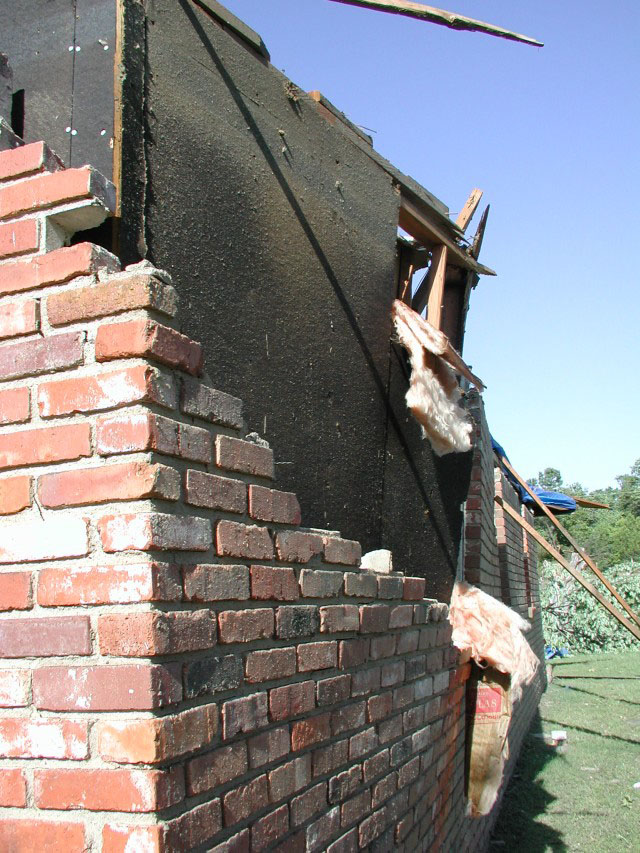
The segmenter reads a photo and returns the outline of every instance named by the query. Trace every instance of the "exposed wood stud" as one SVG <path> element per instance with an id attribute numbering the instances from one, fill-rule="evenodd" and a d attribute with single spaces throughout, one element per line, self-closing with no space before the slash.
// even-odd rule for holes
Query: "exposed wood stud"
<path id="1" fill-rule="evenodd" d="M 456 225 L 464 232 L 468 226 L 474 214 L 483 195 L 483 191 L 475 187 L 470 194 L 465 204 L 459 214 L 456 220 Z"/>
<path id="2" fill-rule="evenodd" d="M 490 209 L 490 205 L 487 205 L 481 217 L 470 251 L 471 257 L 477 260 L 479 256 L 481 249 L 487 222 Z"/>

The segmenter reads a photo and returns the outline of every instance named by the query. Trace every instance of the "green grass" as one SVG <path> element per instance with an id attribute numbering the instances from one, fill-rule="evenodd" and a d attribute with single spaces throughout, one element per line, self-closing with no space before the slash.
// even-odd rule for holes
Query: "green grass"
<path id="1" fill-rule="evenodd" d="M 554 679 L 542 699 L 538 717 L 525 741 L 519 762 L 506 794 L 491 845 L 493 853 L 501 850 L 522 853 L 542 853 L 546 851 L 588 851 L 594 853 L 640 852 L 640 790 L 632 787 L 640 778 L 640 651 L 573 656 L 554 665 Z M 559 750 L 535 735 L 555 729 L 567 730 L 567 745 Z"/>

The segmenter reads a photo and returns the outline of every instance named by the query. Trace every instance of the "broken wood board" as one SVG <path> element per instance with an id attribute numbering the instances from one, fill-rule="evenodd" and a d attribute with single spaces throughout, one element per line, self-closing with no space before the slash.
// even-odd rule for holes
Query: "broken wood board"
<path id="1" fill-rule="evenodd" d="M 535 39 L 489 23 L 484 22 L 453 12 L 426 5 L 405 0 L 331 0 L 334 2 L 411 17 L 457 30 L 463 30 L 482 33 L 539 47 L 544 46 L 542 42 Z"/>
<path id="2" fill-rule="evenodd" d="M 476 188 L 473 189 L 458 216 L 456 220 L 456 224 L 463 233 L 468 226 L 476 210 L 483 195 L 483 190 Z"/>

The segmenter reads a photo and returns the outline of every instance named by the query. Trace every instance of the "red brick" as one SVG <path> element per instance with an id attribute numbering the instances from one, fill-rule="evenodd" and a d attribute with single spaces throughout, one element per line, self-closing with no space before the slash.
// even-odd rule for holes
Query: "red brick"
<path id="1" fill-rule="evenodd" d="M 393 796 L 397 789 L 396 777 L 396 773 L 392 772 L 379 781 L 372 789 L 372 807 L 375 809 Z"/>
<path id="2" fill-rule="evenodd" d="M 401 660 L 383 664 L 381 671 L 381 687 L 389 687 L 403 682 L 405 678 L 405 662 Z"/>
<path id="3" fill-rule="evenodd" d="M 261 608 L 256 609 L 233 611 L 223 611 L 218 614 L 219 632 L 219 642 L 224 643 L 240 643 L 249 642 L 253 640 L 273 637 L 274 631 L 274 610 Z"/>
<path id="4" fill-rule="evenodd" d="M 335 537 L 326 536 L 323 538 L 324 548 L 324 562 L 353 566 L 359 566 L 362 554 L 362 550 L 359 542 L 350 540 L 345 540 Z"/>
<path id="5" fill-rule="evenodd" d="M 294 648 L 287 649 L 276 648 L 272 649 L 251 652 L 247 654 L 245 665 L 245 677 L 248 683 L 255 683 L 280 679 L 291 676 L 296 673 L 296 653 Z"/>
<path id="6" fill-rule="evenodd" d="M 362 849 L 375 840 L 384 830 L 387 823 L 385 808 L 381 808 L 360 823 L 358 828 L 359 840 L 359 845 Z"/>
<path id="7" fill-rule="evenodd" d="M 67 202 L 89 198 L 95 198 L 101 201 L 107 208 L 112 209 L 115 202 L 113 185 L 107 181 L 97 172 L 89 166 L 46 173 L 0 188 L 0 219 L 10 218 L 21 213 L 50 207 Z"/>
<path id="8" fill-rule="evenodd" d="M 411 704 L 414 700 L 414 689 L 413 685 L 408 685 L 396 688 L 393 692 L 393 706 L 395 710 L 403 708 Z"/>
<path id="9" fill-rule="evenodd" d="M 18 769 L 0 769 L 0 807 L 26 807 L 26 781 L 23 772 Z M 0 827 L 0 839 L 2 830 Z"/>
<path id="10" fill-rule="evenodd" d="M 354 605 L 336 605 L 334 606 L 320 607 L 319 611 L 320 615 L 320 629 L 322 633 L 336 633 L 346 631 L 357 631 L 359 628 L 359 614 L 358 607 Z"/>
<path id="11" fill-rule="evenodd" d="M 43 719 L 31 718 L 0 718 L 0 758 L 42 758 L 82 760 L 88 758 L 88 724 L 84 721 L 74 721 L 50 718 Z"/>
<path id="12" fill-rule="evenodd" d="M 183 571 L 184 579 L 184 591 L 186 600 L 203 602 L 208 601 L 216 601 L 245 600 L 249 599 L 249 570 L 246 566 L 238 565 L 211 565 L 203 564 L 194 566 L 184 567 Z"/>
<path id="13" fill-rule="evenodd" d="M 119 270 L 119 261 L 107 251 L 90 243 L 83 243 L 63 248 L 44 254 L 38 255 L 28 260 L 4 264 L 0 268 L 0 295 L 28 290 L 65 282 L 78 276 L 91 275 L 100 269 L 107 270 Z"/>
<path id="14" fill-rule="evenodd" d="M 75 289 L 52 294 L 47 301 L 48 319 L 53 326 L 94 319 L 137 309 L 151 309 L 169 316 L 175 315 L 177 308 L 177 294 L 173 287 L 161 281 L 151 273 L 135 273 L 126 272 L 111 276 L 107 281 Z"/>
<path id="15" fill-rule="evenodd" d="M 220 435 L 216 437 L 216 463 L 219 467 L 229 470 L 272 479 L 274 475 L 274 463 L 273 452 L 270 448 L 264 447 L 255 443 L 226 436 Z"/>
<path id="16" fill-rule="evenodd" d="M 163 707 L 182 700 L 182 691 L 178 668 L 172 665 L 153 665 L 146 663 L 134 665 L 69 667 L 45 667 L 35 670 L 33 674 L 34 705 L 38 709 L 60 711 L 96 711 L 149 710 Z"/>
<path id="17" fill-rule="evenodd" d="M 167 827 L 167 851 L 190 850 L 197 848 L 219 833 L 222 827 L 221 801 L 217 798 L 191 808 L 181 816 L 168 822 Z"/>
<path id="18" fill-rule="evenodd" d="M 244 740 L 231 745 L 223 747 L 205 755 L 199 756 L 189 761 L 186 766 L 187 792 L 190 797 L 201 794 L 225 784 L 246 773 L 248 768 L 247 746 Z"/>
<path id="19" fill-rule="evenodd" d="M 337 643 L 333 641 L 325 641 L 298 645 L 297 650 L 299 671 L 304 672 L 331 668 L 337 666 Z"/>
<path id="20" fill-rule="evenodd" d="M 181 409 L 183 413 L 217 424 L 236 429 L 243 428 L 242 400 L 236 398 L 203 384 L 192 378 L 185 378 L 182 382 Z"/>
<path id="21" fill-rule="evenodd" d="M 363 779 L 366 784 L 388 770 L 389 766 L 389 749 L 383 749 L 370 758 L 363 762 Z M 373 803 L 374 809 L 377 804 Z"/>
<path id="22" fill-rule="evenodd" d="M 190 752 L 206 747 L 214 741 L 217 733 L 217 706 L 207 705 L 157 719 L 152 718 L 99 721 L 95 727 L 98 733 L 98 751 L 103 760 L 121 763 L 136 763 L 153 764 L 173 760 Z"/>
<path id="23" fill-rule="evenodd" d="M 393 656 L 396 652 L 397 635 L 391 634 L 383 634 L 383 635 L 372 637 L 370 643 L 370 656 L 372 660 L 377 660 L 387 658 Z"/>
<path id="24" fill-rule="evenodd" d="M 406 631 L 398 635 L 397 648 L 397 654 L 404 654 L 416 651 L 418 647 L 419 638 L 420 634 L 419 630 L 413 630 L 411 631 Z"/>
<path id="25" fill-rule="evenodd" d="M 256 520 L 296 525 L 300 524 L 301 518 L 300 506 L 297 497 L 294 493 L 279 491 L 256 485 L 249 485 L 249 515 Z"/>
<path id="26" fill-rule="evenodd" d="M 116 370 L 107 370 L 91 376 L 79 376 L 69 379 L 41 383 L 37 389 L 39 414 L 44 418 L 62 415 L 96 411 L 113 408 L 135 403 L 155 403 L 172 409 L 175 404 L 175 391 L 172 378 L 155 368 L 143 364 Z"/>
<path id="27" fill-rule="evenodd" d="M 377 597 L 377 579 L 374 573 L 364 571 L 359 573 L 347 572 L 344 575 L 344 581 L 345 595 L 358 597 L 373 598 Z"/>
<path id="28" fill-rule="evenodd" d="M 341 807 L 341 823 L 343 827 L 349 826 L 350 824 L 363 818 L 371 808 L 371 794 L 369 790 L 365 790 L 356 796 L 345 802 Z"/>
<path id="29" fill-rule="evenodd" d="M 9 338 L 32 334 L 38 331 L 40 327 L 40 317 L 39 306 L 36 300 L 27 300 L 20 302 L 11 302 L 0 306 L 0 339 Z"/>
<path id="30" fill-rule="evenodd" d="M 179 423 L 170 419 L 143 411 L 128 411 L 98 417 L 96 421 L 96 450 L 101 455 L 106 455 L 151 450 L 176 457 L 180 456 L 179 441 Z"/>
<path id="31" fill-rule="evenodd" d="M 369 698 L 367 702 L 367 720 L 372 723 L 377 722 L 389 716 L 392 711 L 392 692 L 386 692 Z"/>
<path id="32" fill-rule="evenodd" d="M 268 773 L 269 791 L 270 800 L 275 803 L 283 799 L 288 799 L 294 794 L 306 787 L 311 781 L 311 755 L 307 754 L 279 766 Z"/>
<path id="33" fill-rule="evenodd" d="M 147 498 L 177 500 L 180 496 L 180 475 L 176 470 L 167 466 L 149 463 L 145 461 L 116 464 L 58 472 L 40 476 L 38 490 L 41 504 L 51 508 Z"/>
<path id="34" fill-rule="evenodd" d="M 349 669 L 360 666 L 369 659 L 370 640 L 363 638 L 339 641 L 339 665 L 341 669 Z"/>
<path id="35" fill-rule="evenodd" d="M 293 722 L 291 730 L 291 746 L 293 751 L 299 751 L 328 739 L 330 736 L 330 715 L 329 713 Z"/>
<path id="36" fill-rule="evenodd" d="M 0 153 L 0 181 L 19 178 L 32 173 L 46 171 L 52 172 L 64 168 L 62 162 L 44 142 L 35 142 L 9 150 Z"/>
<path id="37" fill-rule="evenodd" d="M 212 543 L 211 523 L 206 519 L 196 517 L 176 516 L 159 513 L 139 513 L 107 516 L 100 518 L 98 524 L 103 549 L 109 553 L 131 550 L 139 550 L 143 551 L 160 550 L 207 551 Z"/>
<path id="38" fill-rule="evenodd" d="M 137 318 L 129 321 L 103 325 L 98 329 L 95 344 L 96 360 L 100 362 L 109 360 L 133 357 L 147 357 L 194 375 L 200 375 L 202 368 L 203 359 L 202 346 L 173 329 L 146 318 Z"/>
<path id="39" fill-rule="evenodd" d="M 271 763 L 290 754 L 290 735 L 288 726 L 281 726 L 251 737 L 248 742 L 250 768 L 254 769 Z"/>
<path id="40" fill-rule="evenodd" d="M 239 733 L 251 732 L 268 725 L 267 706 L 267 692 L 261 692 L 225 702 L 222 709 L 223 723 L 223 738 L 228 739 Z"/>
<path id="41" fill-rule="evenodd" d="M 225 826 L 230 826 L 248 818 L 268 805 L 269 800 L 268 795 L 267 776 L 264 774 L 255 778 L 245 785 L 239 786 L 227 793 L 223 799 L 223 813 Z"/>
<path id="42" fill-rule="evenodd" d="M 313 774 L 314 778 L 320 775 L 324 775 L 334 771 L 347 763 L 348 759 L 348 738 L 331 744 L 327 746 L 313 751 Z"/>
<path id="43" fill-rule="evenodd" d="M 287 805 L 283 805 L 278 809 L 266 815 L 254 823 L 251 828 L 251 849 L 252 853 L 260 853 L 289 832 L 289 814 Z"/>
<path id="44" fill-rule="evenodd" d="M 378 745 L 378 738 L 375 727 L 371 727 L 353 736 L 349 740 L 349 759 L 352 760 L 360 758 L 363 755 L 374 750 Z"/>
<path id="45" fill-rule="evenodd" d="M 142 612 L 101 614 L 98 619 L 98 633 L 100 650 L 103 655 L 124 656 L 150 656 L 170 654 L 178 654 L 210 648 L 215 643 L 216 627 L 215 614 L 207 610 L 193 612 L 183 611 L 164 613 L 146 611 Z"/>
<path id="46" fill-rule="evenodd" d="M 164 843 L 165 831 L 164 826 L 152 825 L 133 825 L 105 824 L 102 831 L 102 853 L 129 853 L 133 850 L 148 853 L 165 853 L 166 848 Z"/>
<path id="47" fill-rule="evenodd" d="M 424 598 L 426 582 L 424 578 L 405 577 L 403 581 L 403 598 L 406 600 L 421 600 Z"/>
<path id="48" fill-rule="evenodd" d="M 12 423 L 21 423 L 27 421 L 30 416 L 30 393 L 28 388 L 24 387 L 17 387 L 4 390 L 0 390 L 0 425 Z"/>
<path id="49" fill-rule="evenodd" d="M 26 476 L 20 476 L 0 479 L 0 515 L 7 515 L 17 513 L 31 505 L 31 478 Z M 2 595 L 0 592 L 0 600 Z"/>
<path id="50" fill-rule="evenodd" d="M 412 624 L 413 616 L 413 605 L 398 605 L 391 608 L 389 620 L 389 628 L 396 628 L 407 627 Z"/>
<path id="51" fill-rule="evenodd" d="M 378 599 L 396 599 L 402 597 L 403 581 L 401 577 L 378 575 L 377 579 L 378 585 Z"/>
<path id="52" fill-rule="evenodd" d="M 170 771 L 141 769 L 90 769 L 86 768 L 56 769 L 34 770 L 34 801 L 39 808 L 66 809 L 82 808 L 91 811 L 151 812 L 174 805 L 184 799 L 184 783 L 181 767 Z"/>
<path id="53" fill-rule="evenodd" d="M 340 826 L 340 812 L 339 807 L 335 807 L 309 826 L 307 827 L 306 834 L 307 849 L 308 853 L 326 849 L 326 842 L 338 833 Z"/>
<path id="54" fill-rule="evenodd" d="M 360 607 L 360 631 L 363 633 L 378 633 L 386 631 L 388 628 L 390 607 L 387 605 L 365 605 Z"/>
<path id="55" fill-rule="evenodd" d="M 300 573 L 300 587 L 303 597 L 322 598 L 332 598 L 338 596 L 342 590 L 343 578 L 342 573 L 334 571 L 323 571 L 315 569 L 303 569 Z"/>
<path id="56" fill-rule="evenodd" d="M 350 831 L 339 838 L 327 847 L 327 853 L 355 853 L 358 849 L 358 836 L 357 829 L 355 828 Z"/>
<path id="57" fill-rule="evenodd" d="M 23 341 L 6 344 L 0 348 L 0 380 L 13 379 L 58 370 L 64 368 L 76 366 L 82 363 L 84 357 L 83 348 L 85 332 L 54 335 L 46 338 L 38 337 Z"/>
<path id="58" fill-rule="evenodd" d="M 0 707 L 25 707 L 29 702 L 29 694 L 30 674 L 28 670 L 9 669 L 5 670 L 0 670 Z"/>
<path id="59" fill-rule="evenodd" d="M 27 219 L 4 224 L 0 224 L 0 258 L 6 258 L 14 256 L 37 251 L 39 244 L 39 232 L 37 219 Z"/>
<path id="60" fill-rule="evenodd" d="M 66 853 L 86 853 L 88 848 L 85 839 L 85 832 L 83 823 L 40 820 L 34 819 L 14 819 L 7 816 L 0 821 L 0 849 L 12 853 L 22 851 L 42 851 L 47 853 L 62 850 Z"/>
<path id="61" fill-rule="evenodd" d="M 294 569 L 289 568 L 280 568 L 265 566 L 251 566 L 251 598 L 259 600 L 292 601 L 299 599 L 299 587 Z"/>
<path id="62" fill-rule="evenodd" d="M 62 426 L 39 429 L 20 430 L 12 433 L 6 433 L 0 436 L 0 468 L 11 468 L 23 465 L 32 465 L 71 460 L 90 455 L 90 446 L 89 442 L 90 428 L 88 424 L 74 424 Z"/>
<path id="63" fill-rule="evenodd" d="M 352 696 L 366 695 L 380 688 L 381 668 L 378 666 L 367 669 L 359 670 L 353 673 L 352 678 Z"/>
<path id="64" fill-rule="evenodd" d="M 300 531 L 279 531 L 276 536 L 276 547 L 278 559 L 285 562 L 306 563 L 315 555 L 322 553 L 322 539 L 319 535 L 307 533 Z"/>
<path id="65" fill-rule="evenodd" d="M 182 597 L 179 574 L 177 568 L 168 564 L 149 562 L 123 566 L 101 565 L 76 568 L 44 568 L 39 571 L 38 586 L 38 603 L 43 606 L 63 606 L 124 603 L 150 601 L 177 601 Z"/>
<path id="66" fill-rule="evenodd" d="M 86 655 L 91 653 L 90 624 L 87 616 L 65 616 L 63 617 L 33 618 L 33 617 L 0 621 L 0 655 L 5 658 L 32 657 L 42 657 L 64 655 Z"/>
<path id="67" fill-rule="evenodd" d="M 267 528 L 253 525 L 247 525 L 230 521 L 223 520 L 217 523 L 216 534 L 216 546 L 218 555 L 237 557 L 247 559 L 274 559 L 273 543 Z"/>
<path id="68" fill-rule="evenodd" d="M 235 513 L 245 513 L 247 508 L 247 489 L 246 484 L 240 481 L 205 473 L 191 469 L 186 472 L 186 503 L 196 506 L 222 510 Z"/>
<path id="69" fill-rule="evenodd" d="M 290 806 L 292 826 L 297 827 L 305 823 L 314 816 L 326 810 L 327 806 L 327 782 L 321 782 L 303 793 L 292 799 Z"/>
<path id="70" fill-rule="evenodd" d="M 207 853 L 250 853 L 250 833 L 249 829 L 245 829 L 240 832 L 235 834 L 223 842 L 209 849 Z"/>
<path id="71" fill-rule="evenodd" d="M 351 694 L 351 676 L 347 675 L 343 675 L 325 679 L 321 679 L 317 681 L 317 701 L 319 706 L 334 705 L 349 698 Z"/>
<path id="72" fill-rule="evenodd" d="M 347 731 L 355 729 L 365 724 L 365 718 L 366 704 L 363 700 L 341 708 L 331 714 L 331 725 L 332 733 L 335 737 Z"/>
<path id="73" fill-rule="evenodd" d="M 315 708 L 315 681 L 304 681 L 275 688 L 269 691 L 269 703 L 271 718 L 275 721 L 280 721 L 299 716 Z"/>

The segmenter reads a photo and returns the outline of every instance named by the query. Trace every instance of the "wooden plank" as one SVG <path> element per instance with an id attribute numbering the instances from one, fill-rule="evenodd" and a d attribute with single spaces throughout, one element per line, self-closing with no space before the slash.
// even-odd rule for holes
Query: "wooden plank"
<path id="1" fill-rule="evenodd" d="M 442 245 L 434 248 L 429 269 L 420 284 L 411 302 L 411 308 L 420 314 L 428 303 L 428 319 L 432 326 L 440 329 L 442 307 L 447 260 L 447 247 Z M 431 298 L 435 287 L 438 287 L 438 294 Z M 439 305 L 436 310 L 436 301 Z"/>
<path id="2" fill-rule="evenodd" d="M 471 246 L 470 253 L 473 258 L 477 260 L 479 256 L 481 249 L 489 213 L 490 209 L 490 205 L 487 205 L 482 215 Z"/>
<path id="3" fill-rule="evenodd" d="M 588 554 L 582 550 L 574 538 L 558 520 L 555 516 L 539 498 L 524 479 L 517 473 L 505 457 L 499 457 L 502 464 L 505 468 L 527 492 L 536 504 L 543 512 L 565 539 L 574 549 L 579 556 L 588 566 L 633 620 L 640 626 L 640 619 L 613 585 L 600 570 Z"/>
<path id="4" fill-rule="evenodd" d="M 612 509 L 609 505 L 591 500 L 581 497 L 574 496 L 570 496 L 575 500 L 578 506 L 586 508 L 593 508 Z"/>
<path id="5" fill-rule="evenodd" d="M 470 194 L 465 204 L 459 214 L 456 220 L 456 225 L 464 232 L 468 226 L 474 214 L 483 195 L 483 191 L 475 187 Z"/>
<path id="6" fill-rule="evenodd" d="M 344 4 L 397 14 L 422 20 L 457 30 L 463 30 L 482 33 L 535 46 L 542 47 L 543 43 L 530 37 L 484 22 L 462 15 L 419 3 L 411 2 L 407 0 L 331 0 Z"/>
<path id="7" fill-rule="evenodd" d="M 427 311 L 427 319 L 436 329 L 441 330 L 442 326 L 442 317 L 444 298 L 444 291 L 447 261 L 447 250 L 446 246 L 436 247 L 432 255 L 432 263 L 428 273 L 433 269 L 432 281 L 428 292 Z"/>
<path id="8" fill-rule="evenodd" d="M 617 619 L 636 639 L 640 640 L 640 628 L 630 622 L 606 599 L 596 589 L 578 570 L 574 569 L 566 559 L 537 531 L 527 522 L 506 502 L 499 496 L 495 496 L 494 501 L 530 535 L 564 568 L 568 571 L 581 586 L 585 589 Z"/>
<path id="9" fill-rule="evenodd" d="M 449 235 L 440 227 L 427 217 L 424 211 L 420 209 L 403 195 L 401 201 L 399 215 L 399 226 L 420 242 L 424 242 L 427 246 L 442 244 L 446 246 L 449 251 L 449 262 L 453 265 L 468 269 L 482 275 L 496 275 L 495 271 L 481 264 L 454 241 L 453 237 Z"/>

